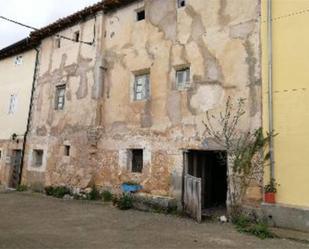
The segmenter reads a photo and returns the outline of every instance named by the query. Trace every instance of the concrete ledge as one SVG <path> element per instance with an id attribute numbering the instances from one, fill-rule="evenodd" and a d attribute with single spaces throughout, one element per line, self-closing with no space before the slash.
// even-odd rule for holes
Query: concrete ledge
<path id="1" fill-rule="evenodd" d="M 264 217 L 265 216 L 268 218 L 270 225 L 277 227 L 287 228 L 296 230 L 309 232 L 309 208 L 298 207 L 279 204 L 275 204 L 275 205 L 263 203 L 261 206 Z"/>
<path id="2" fill-rule="evenodd" d="M 164 212 L 169 213 L 167 212 L 172 212 L 177 210 L 177 200 L 174 198 L 162 196 L 158 196 L 142 193 L 138 193 L 133 195 L 133 201 L 134 199 L 133 205 L 136 209 L 144 211 Z"/>

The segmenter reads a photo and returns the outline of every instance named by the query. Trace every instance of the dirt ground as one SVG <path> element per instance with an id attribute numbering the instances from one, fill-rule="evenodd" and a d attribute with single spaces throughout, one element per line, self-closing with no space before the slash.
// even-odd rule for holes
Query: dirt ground
<path id="1" fill-rule="evenodd" d="M 252 249 L 283 248 L 309 248 L 309 245 L 303 244 L 288 240 L 273 239 L 269 240 L 260 240 L 254 237 L 240 234 L 229 224 L 206 223 L 198 224 L 189 219 L 172 216 L 134 211 L 120 211 L 109 205 L 91 203 L 80 201 L 67 201 L 55 199 L 36 194 L 18 193 L 0 193 L 0 249 L 60 249 L 64 248 L 69 249 L 134 249 L 145 249 L 149 248 L 158 249 L 169 249 L 222 248 L 226 249 L 231 248 Z"/>

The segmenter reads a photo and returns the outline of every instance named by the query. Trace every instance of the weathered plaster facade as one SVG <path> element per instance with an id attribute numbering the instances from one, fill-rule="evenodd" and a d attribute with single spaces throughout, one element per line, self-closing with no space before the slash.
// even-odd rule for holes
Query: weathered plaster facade
<path id="1" fill-rule="evenodd" d="M 66 185 L 78 187 L 85 187 L 92 183 L 115 189 L 124 181 L 133 180 L 139 181 L 147 191 L 153 194 L 168 195 L 181 199 L 183 168 L 183 151 L 189 149 L 214 150 L 218 148 L 209 137 L 205 139 L 203 122 L 206 111 L 218 112 L 224 108 L 227 97 L 247 99 L 247 112 L 243 123 L 239 129 L 253 129 L 261 126 L 260 36 L 259 28 L 260 0 L 250 0 L 229 1 L 223 0 L 187 0 L 187 7 L 178 9 L 174 0 L 145 0 L 102 14 L 63 31 L 61 35 L 70 36 L 78 29 L 81 33 L 81 40 L 92 41 L 95 34 L 95 46 L 76 44 L 64 40 L 61 48 L 54 48 L 54 36 L 42 41 L 38 79 L 37 81 L 24 177 L 24 182 L 29 184 L 39 181 L 46 185 Z M 134 75 L 142 72 L 148 72 L 150 76 L 150 97 L 144 101 L 133 101 Z M 144 148 L 144 168 L 142 174 L 132 173 L 128 165 L 128 149 Z M 190 87 L 179 91 L 175 86 L 176 69 L 188 65 L 191 71 Z M 55 86 L 62 83 L 66 84 L 66 103 L 63 111 L 54 110 Z M 31 157 L 32 149 L 44 149 L 43 167 L 38 168 L 32 167 Z M 145 7 L 146 19 L 136 22 L 136 10 Z M 64 145 L 71 145 L 71 157 L 64 156 Z M 258 189 L 256 198 L 260 198 Z"/>

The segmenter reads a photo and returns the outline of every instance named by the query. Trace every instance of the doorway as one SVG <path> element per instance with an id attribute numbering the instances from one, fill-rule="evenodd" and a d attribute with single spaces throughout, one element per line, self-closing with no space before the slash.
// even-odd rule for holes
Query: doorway
<path id="1" fill-rule="evenodd" d="M 22 154 L 22 150 L 14 150 L 12 151 L 11 164 L 11 175 L 9 187 L 12 188 L 16 189 L 18 187 L 20 179 L 20 173 Z"/>
<path id="2" fill-rule="evenodd" d="M 219 210 L 225 212 L 227 196 L 227 153 L 224 151 L 204 151 L 192 150 L 187 153 L 187 160 L 186 173 L 194 177 L 201 179 L 201 202 L 202 214 L 206 210 L 207 214 L 213 213 Z"/>

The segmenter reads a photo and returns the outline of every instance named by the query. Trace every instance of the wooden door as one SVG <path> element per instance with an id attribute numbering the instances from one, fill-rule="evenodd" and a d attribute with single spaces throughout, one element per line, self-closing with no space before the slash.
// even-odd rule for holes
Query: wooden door
<path id="1" fill-rule="evenodd" d="M 184 184 L 184 209 L 187 214 L 198 222 L 202 222 L 202 200 L 201 191 L 202 183 L 201 178 L 198 178 L 188 174 L 185 175 Z"/>
<path id="2" fill-rule="evenodd" d="M 11 162 L 11 174 L 10 187 L 13 188 L 17 188 L 18 184 L 19 184 L 20 172 L 21 165 L 22 151 L 20 150 L 14 150 L 12 155 Z"/>

